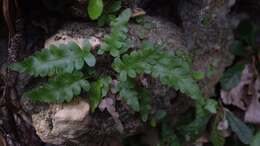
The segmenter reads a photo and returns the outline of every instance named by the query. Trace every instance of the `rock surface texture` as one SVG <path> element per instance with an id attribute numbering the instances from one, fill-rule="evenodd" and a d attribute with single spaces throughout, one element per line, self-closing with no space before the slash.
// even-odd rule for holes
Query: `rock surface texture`
<path id="1" fill-rule="evenodd" d="M 72 103 L 61 105 L 50 105 L 47 110 L 45 110 L 39 113 L 32 116 L 34 126 L 35 126 L 37 133 L 43 141 L 48 142 L 54 144 L 62 144 L 66 142 L 68 138 L 69 140 L 77 142 L 76 137 L 78 135 L 84 134 L 84 131 L 86 128 L 90 119 L 89 114 L 89 104 L 86 102 L 82 100 L 78 101 L 73 101 Z"/>
<path id="2" fill-rule="evenodd" d="M 179 49 L 185 50 L 189 52 L 193 58 L 194 68 L 205 72 L 207 76 L 200 84 L 206 97 L 210 97 L 214 95 L 215 86 L 222 74 L 225 68 L 231 64 L 233 60 L 233 56 L 227 51 L 232 40 L 232 26 L 229 20 L 228 12 L 235 1 L 229 0 L 193 0 L 184 2 L 182 10 L 181 17 L 183 21 L 183 28 L 178 27 L 171 22 L 166 21 L 160 18 L 148 17 L 144 17 L 148 25 L 144 25 L 129 23 L 129 36 L 134 42 L 132 48 L 138 48 L 142 40 L 149 40 L 154 43 L 167 45 L 167 51 L 173 51 Z M 79 144 L 91 146 L 92 145 L 98 145 L 99 139 L 104 139 L 108 136 L 117 137 L 122 134 L 126 136 L 135 134 L 141 131 L 145 126 L 138 117 L 132 111 L 124 108 L 124 103 L 117 103 L 116 109 L 119 114 L 119 118 L 123 126 L 124 131 L 121 134 L 117 127 L 118 126 L 111 116 L 106 112 L 89 113 L 89 105 L 87 101 L 79 98 L 70 103 L 62 105 L 44 105 L 31 103 L 24 99 L 24 104 L 31 104 L 27 110 L 32 114 L 33 124 L 39 136 L 44 142 L 57 145 L 63 145 L 70 144 L 79 145 Z M 83 39 L 94 39 L 93 43 L 100 42 L 103 35 L 109 31 L 105 28 L 100 28 L 90 23 L 69 22 L 62 27 L 57 33 L 46 41 L 45 46 L 62 43 L 75 40 L 78 44 Z M 170 99 L 175 97 L 177 93 L 173 90 L 162 86 L 156 81 L 152 88 L 154 96 L 166 103 L 165 108 L 171 108 Z M 156 96 L 160 93 L 161 96 Z"/>

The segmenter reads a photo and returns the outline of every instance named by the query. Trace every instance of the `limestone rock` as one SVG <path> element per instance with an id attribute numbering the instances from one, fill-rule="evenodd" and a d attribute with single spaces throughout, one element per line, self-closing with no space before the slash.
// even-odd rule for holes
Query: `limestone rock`
<path id="1" fill-rule="evenodd" d="M 166 51 L 174 51 L 178 49 L 188 51 L 193 56 L 194 68 L 208 73 L 214 67 L 213 75 L 208 75 L 205 79 L 201 81 L 201 86 L 204 90 L 204 92 L 207 97 L 211 96 L 217 82 L 226 67 L 232 63 L 233 59 L 232 55 L 227 51 L 229 44 L 232 40 L 232 28 L 228 23 L 226 11 L 228 11 L 227 3 L 219 4 L 213 3 L 202 4 L 194 8 L 187 5 L 183 10 L 187 14 L 182 16 L 184 20 L 184 30 L 182 30 L 171 22 L 165 20 L 161 18 L 145 16 L 145 25 L 129 23 L 129 37 L 133 42 L 131 48 L 135 49 L 138 48 L 143 40 L 148 40 L 153 43 L 167 46 Z M 96 138 L 106 136 L 117 136 L 122 135 L 117 130 L 117 126 L 112 117 L 107 112 L 99 112 L 88 115 L 89 106 L 86 102 L 80 100 L 78 104 L 66 105 L 32 105 L 33 108 L 41 109 L 36 113 L 32 113 L 33 120 L 33 124 L 36 129 L 37 133 L 44 142 L 55 144 L 63 144 L 67 143 L 76 144 L 89 144 L 94 141 L 100 141 Z M 57 33 L 46 41 L 45 45 L 65 43 L 69 41 L 74 41 L 80 45 L 80 40 L 93 38 L 102 41 L 103 36 L 109 32 L 108 28 L 100 28 L 90 23 L 80 22 L 70 22 L 65 24 Z M 122 123 L 124 130 L 124 136 L 133 135 L 143 128 L 142 122 L 129 109 L 125 108 L 124 103 L 120 103 L 116 109 L 119 114 L 119 119 Z M 155 107 L 159 109 L 163 105 L 165 109 L 170 109 L 170 99 L 175 98 L 177 94 L 174 90 L 163 86 L 155 81 L 151 90 L 154 94 L 153 98 L 156 98 Z M 208 18 L 209 14 L 210 22 L 204 23 L 204 19 Z M 91 44 L 95 49 L 95 41 Z M 221 10 L 226 10 L 221 14 Z M 208 14 L 202 16 L 201 13 Z M 78 113 L 75 115 L 71 114 Z"/>
<path id="2" fill-rule="evenodd" d="M 50 105 L 31 103 L 25 100 L 23 103 L 30 109 L 27 110 L 40 109 L 36 112 L 31 112 L 34 126 L 39 136 L 44 142 L 59 145 L 67 143 L 74 144 L 88 144 L 100 141 L 95 137 L 101 137 L 105 135 L 114 136 L 118 136 L 122 135 L 118 129 L 118 125 L 110 115 L 106 112 L 96 113 L 92 115 L 88 115 L 89 106 L 85 101 L 79 100 L 79 104 L 71 103 L 67 105 Z M 170 22 L 157 18 L 147 17 L 146 19 L 149 24 L 149 28 L 145 28 L 143 25 L 133 24 L 129 24 L 129 36 L 134 43 L 132 44 L 131 48 L 137 48 L 141 45 L 142 39 L 147 39 L 152 42 L 158 44 L 165 44 L 169 47 L 168 51 L 173 51 L 178 48 L 186 49 L 182 44 L 180 32 L 175 25 Z M 74 22 L 65 24 L 54 36 L 45 41 L 45 48 L 52 44 L 58 45 L 72 41 L 76 42 L 80 47 L 82 40 L 90 38 L 93 49 L 99 44 L 101 39 L 109 30 L 106 28 L 99 28 L 94 26 L 90 23 L 77 23 Z M 116 109 L 119 114 L 119 120 L 121 121 L 123 128 L 123 135 L 132 135 L 138 131 L 143 129 L 141 119 L 137 116 L 122 103 L 117 104 Z M 168 88 L 156 83 L 152 88 L 157 89 L 155 94 L 163 104 L 167 102 L 169 107 L 170 99 L 175 97 L 177 93 L 172 89 Z M 158 95 L 159 92 L 161 96 Z"/>
<path id="3" fill-rule="evenodd" d="M 48 109 L 44 111 L 44 110 L 39 113 L 33 114 L 32 117 L 33 124 L 36 130 L 38 135 L 43 141 L 47 143 L 58 144 L 62 144 L 66 142 L 68 138 L 69 139 L 73 141 L 76 137 L 81 135 L 84 134 L 84 131 L 86 128 L 90 119 L 89 114 L 89 109 L 90 109 L 89 105 L 86 101 L 82 100 L 76 100 L 72 102 L 71 103 L 59 105 L 55 104 L 54 105 L 50 105 Z"/>

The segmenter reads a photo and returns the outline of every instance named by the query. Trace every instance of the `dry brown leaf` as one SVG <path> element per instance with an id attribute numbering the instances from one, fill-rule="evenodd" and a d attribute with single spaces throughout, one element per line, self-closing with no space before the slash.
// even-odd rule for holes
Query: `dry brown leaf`
<path id="1" fill-rule="evenodd" d="M 247 103 L 250 103 L 250 98 L 247 98 L 249 91 L 247 87 L 253 84 L 254 82 L 254 70 L 252 66 L 253 65 L 246 65 L 245 69 L 243 71 L 241 76 L 241 80 L 239 84 L 235 87 L 229 91 L 227 91 L 221 90 L 221 97 L 223 102 L 228 105 L 232 105 L 236 106 L 241 109 L 244 110 L 248 109 L 247 108 Z"/>
<path id="2" fill-rule="evenodd" d="M 136 17 L 143 16 L 147 13 L 142 9 L 140 8 L 134 8 L 133 11 L 132 17 Z"/>
<path id="3" fill-rule="evenodd" d="M 255 82 L 253 91 L 253 95 L 251 103 L 248 108 L 248 109 L 245 114 L 245 121 L 248 122 L 253 123 L 260 124 L 260 77 L 258 77 L 258 78 Z"/>
<path id="4" fill-rule="evenodd" d="M 104 99 L 103 99 L 99 105 L 99 109 L 102 111 L 106 110 L 107 108 L 107 110 L 113 118 L 119 118 L 119 115 L 116 111 L 114 104 L 114 100 L 111 98 L 106 98 Z"/>
<path id="5" fill-rule="evenodd" d="M 107 98 L 103 99 L 99 105 L 99 109 L 102 111 L 107 110 L 114 120 L 116 124 L 116 129 L 121 133 L 123 133 L 124 127 L 123 129 L 123 125 L 119 119 L 119 114 L 120 113 L 116 112 L 115 104 L 114 103 L 115 101 L 111 98 Z"/>
<path id="6" fill-rule="evenodd" d="M 256 70 L 253 65 L 246 65 L 245 69 L 243 70 L 240 83 L 238 85 L 228 92 L 223 90 L 221 92 L 221 97 L 223 102 L 228 105 L 233 105 L 245 111 L 245 116 L 244 118 L 246 122 L 260 124 L 260 79 L 259 74 L 257 79 L 254 78 L 256 73 L 255 72 Z"/>

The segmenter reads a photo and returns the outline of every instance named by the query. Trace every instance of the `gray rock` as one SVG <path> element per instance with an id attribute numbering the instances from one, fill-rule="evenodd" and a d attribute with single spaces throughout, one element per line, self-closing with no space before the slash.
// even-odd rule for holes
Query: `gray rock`
<path id="1" fill-rule="evenodd" d="M 89 105 L 86 101 L 82 100 L 74 100 L 73 102 L 66 104 L 59 105 L 57 104 L 50 105 L 47 109 L 41 111 L 41 112 L 33 114 L 32 117 L 33 124 L 36 130 L 37 134 L 44 142 L 58 145 L 59 144 L 63 144 L 68 141 L 69 138 L 73 142 L 77 135 L 78 136 L 84 134 L 84 131 L 87 127 L 88 123 L 90 119 L 89 112 Z"/>
<path id="2" fill-rule="evenodd" d="M 132 41 L 134 42 L 132 48 L 138 48 L 143 40 L 148 40 L 157 44 L 167 45 L 166 51 L 174 51 L 178 49 L 189 51 L 193 59 L 195 69 L 203 71 L 207 73 L 207 77 L 199 83 L 207 97 L 212 97 L 215 86 L 222 74 L 225 68 L 231 64 L 233 60 L 233 56 L 228 52 L 229 46 L 233 39 L 232 31 L 233 25 L 231 25 L 227 14 L 233 2 L 229 1 L 199 0 L 202 2 L 197 5 L 187 4 L 183 9 L 182 17 L 183 19 L 183 31 L 171 22 L 159 18 L 145 17 L 145 25 L 129 24 L 129 35 Z M 89 106 L 87 102 L 79 100 L 77 104 L 74 103 L 66 105 L 40 105 L 32 104 L 31 109 L 39 108 L 42 110 L 35 112 L 31 112 L 33 120 L 33 124 L 36 129 L 37 133 L 44 142 L 55 144 L 63 144 L 67 143 L 78 144 L 89 144 L 96 139 L 105 135 L 120 135 L 116 129 L 116 124 L 111 116 L 105 113 L 96 113 L 93 115 L 89 115 Z M 72 40 L 76 42 L 80 45 L 82 39 L 91 39 L 101 40 L 104 34 L 108 32 L 108 28 L 100 28 L 90 23 L 71 22 L 64 25 L 56 34 L 46 41 L 45 45 L 65 43 Z M 131 135 L 137 132 L 142 126 L 141 120 L 128 109 L 117 108 L 121 122 L 122 121 L 124 129 L 124 135 Z M 161 93 L 162 97 L 155 101 L 163 100 L 162 103 L 169 103 L 163 108 L 170 108 L 170 98 L 176 97 L 176 92 L 155 82 L 153 93 L 156 94 Z M 124 107 L 123 102 L 121 106 Z"/>
<path id="3" fill-rule="evenodd" d="M 181 12 L 181 16 L 183 21 L 183 29 L 184 27 L 183 39 L 187 48 L 191 53 L 193 57 L 194 68 L 203 71 L 207 74 L 207 78 L 201 82 L 201 86 L 205 94 L 205 96 L 209 97 L 214 96 L 214 88 L 216 84 L 219 80 L 225 68 L 231 64 L 233 60 L 233 55 L 231 55 L 229 51 L 229 47 L 233 40 L 233 34 L 232 32 L 238 23 L 234 24 L 234 19 L 240 19 L 229 15 L 231 8 L 235 2 L 234 0 L 195 0 L 191 3 L 184 4 L 183 8 Z M 235 21 L 239 23 L 239 20 Z"/>

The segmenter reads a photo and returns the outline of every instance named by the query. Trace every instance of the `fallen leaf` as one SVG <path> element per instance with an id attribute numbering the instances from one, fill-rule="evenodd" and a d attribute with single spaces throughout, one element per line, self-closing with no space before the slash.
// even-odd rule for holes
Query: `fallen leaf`
<path id="1" fill-rule="evenodd" d="M 136 17 L 143 16 L 147 13 L 142 9 L 140 8 L 134 8 L 133 12 L 132 17 Z"/>
<path id="2" fill-rule="evenodd" d="M 260 124 L 260 76 L 255 82 L 253 92 L 253 96 L 251 102 L 251 103 L 248 108 L 248 109 L 245 114 L 245 121 L 248 122 L 253 123 Z"/>
<path id="3" fill-rule="evenodd" d="M 254 137 L 250 145 L 251 146 L 259 146 L 260 144 L 260 130 Z"/>
<path id="4" fill-rule="evenodd" d="M 123 125 L 120 120 L 119 118 L 119 114 L 120 113 L 116 112 L 115 104 L 114 103 L 115 101 L 111 98 L 107 98 L 103 99 L 99 105 L 99 109 L 102 111 L 107 110 L 114 120 L 116 124 L 116 126 L 115 124 L 117 130 L 121 133 L 123 133 L 124 130 Z"/>
<path id="5" fill-rule="evenodd" d="M 225 110 L 225 114 L 230 126 L 232 131 L 236 134 L 241 141 L 242 142 L 245 144 L 250 144 L 251 141 L 253 137 L 253 133 L 251 129 L 243 122 L 238 118 L 231 112 L 229 110 Z"/>
<path id="6" fill-rule="evenodd" d="M 232 105 L 236 106 L 241 109 L 244 110 L 248 109 L 246 103 L 250 103 L 249 99 L 246 98 L 248 94 L 247 88 L 246 87 L 253 83 L 254 76 L 253 69 L 252 65 L 248 65 L 250 64 L 246 65 L 242 73 L 240 83 L 234 87 L 234 88 L 229 91 L 221 90 L 221 97 L 223 102 L 228 105 Z"/>
<path id="7" fill-rule="evenodd" d="M 229 91 L 240 83 L 242 74 L 244 69 L 245 69 L 245 65 L 243 64 L 238 64 L 236 65 L 235 65 L 230 68 L 226 71 L 224 73 L 220 80 L 221 88 L 226 91 Z"/>
<path id="8" fill-rule="evenodd" d="M 112 117 L 117 118 L 119 117 L 119 115 L 116 111 L 114 104 L 114 100 L 110 98 L 106 98 L 104 99 L 103 99 L 99 105 L 99 109 L 102 111 L 107 110 L 110 114 Z"/>

